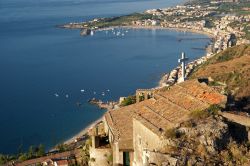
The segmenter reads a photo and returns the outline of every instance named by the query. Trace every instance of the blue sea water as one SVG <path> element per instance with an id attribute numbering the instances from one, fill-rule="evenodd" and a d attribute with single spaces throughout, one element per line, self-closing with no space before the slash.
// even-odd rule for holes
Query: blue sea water
<path id="1" fill-rule="evenodd" d="M 122 29 L 126 36 L 118 37 L 109 32 L 98 32 L 93 36 L 81 37 L 78 30 L 57 29 L 56 25 L 69 22 L 84 21 L 98 17 L 121 15 L 152 8 L 166 7 L 178 4 L 183 0 L 74 0 L 0 0 L 0 129 L 0 153 L 16 153 L 19 147 L 25 150 L 31 145 L 44 144 L 48 148 L 71 137 L 89 124 L 102 116 L 104 111 L 88 104 L 87 100 L 94 97 L 104 100 L 116 100 L 121 96 L 126 96 L 134 93 L 137 88 L 148 88 L 156 86 L 162 74 L 175 67 L 181 51 L 185 51 L 190 59 L 194 59 L 204 54 L 203 50 L 191 49 L 195 47 L 204 47 L 210 40 L 185 40 L 179 41 L 180 38 L 204 38 L 204 36 L 197 34 L 163 30 L 147 30 L 129 29 L 127 33 Z M 81 107 L 77 107 L 77 102 L 84 103 Z M 106 96 L 101 96 L 104 91 Z M 57 98 L 54 93 L 59 94 Z M 82 88 L 85 92 L 81 93 Z"/>

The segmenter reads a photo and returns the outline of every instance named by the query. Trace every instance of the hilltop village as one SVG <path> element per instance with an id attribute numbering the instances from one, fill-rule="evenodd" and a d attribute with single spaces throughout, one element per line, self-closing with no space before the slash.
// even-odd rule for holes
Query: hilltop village
<path id="1" fill-rule="evenodd" d="M 18 159 L 5 163 L 5 165 L 80 165 L 103 166 L 115 165 L 134 166 L 175 166 L 234 165 L 245 166 L 250 165 L 250 58 L 250 2 L 246 0 L 220 0 L 216 1 L 203 0 L 189 2 L 185 4 L 170 8 L 148 10 L 142 13 L 112 18 L 100 18 L 87 22 L 65 24 L 63 28 L 78 28 L 85 35 L 95 31 L 118 27 L 131 28 L 168 28 L 207 34 L 214 39 L 207 49 L 206 55 L 187 64 L 185 62 L 185 55 L 179 58 L 181 65 L 163 76 L 158 87 L 150 89 L 138 89 L 133 96 L 123 97 L 117 102 L 103 103 L 98 101 L 94 103 L 108 109 L 101 121 L 97 123 L 85 134 L 77 138 L 71 143 L 58 145 L 55 150 L 48 153 L 25 161 Z"/>

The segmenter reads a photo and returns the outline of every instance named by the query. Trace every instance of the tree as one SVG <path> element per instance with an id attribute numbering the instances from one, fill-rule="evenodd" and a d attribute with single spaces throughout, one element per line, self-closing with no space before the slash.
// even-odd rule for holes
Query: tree
<path id="1" fill-rule="evenodd" d="M 121 105 L 124 106 L 130 105 L 136 103 L 136 97 L 134 96 L 129 96 L 127 97 L 122 101 Z"/>
<path id="2" fill-rule="evenodd" d="M 29 156 L 25 153 L 21 154 L 23 153 L 21 153 L 18 159 L 18 160 L 23 161 L 30 159 L 29 158 Z"/>
<path id="3" fill-rule="evenodd" d="M 68 150 L 68 148 L 66 144 L 59 144 L 55 147 L 60 151 L 58 152 L 63 152 Z"/>
<path id="4" fill-rule="evenodd" d="M 35 148 L 32 146 L 29 147 L 29 148 L 27 157 L 30 158 L 32 158 L 34 156 L 35 152 Z"/>
<path id="5" fill-rule="evenodd" d="M 2 165 L 6 163 L 7 161 L 7 157 L 4 155 L 0 154 L 0 165 Z"/>
<path id="6" fill-rule="evenodd" d="M 45 152 L 45 148 L 44 145 L 40 144 L 38 148 L 37 155 L 39 157 L 44 156 Z"/>

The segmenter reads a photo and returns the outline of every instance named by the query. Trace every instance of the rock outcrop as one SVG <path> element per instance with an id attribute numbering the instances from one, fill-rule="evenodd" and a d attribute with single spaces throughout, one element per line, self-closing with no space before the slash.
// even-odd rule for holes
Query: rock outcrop
<path id="1" fill-rule="evenodd" d="M 192 165 L 198 166 L 209 165 L 230 165 L 231 163 L 243 165 L 249 163 L 250 156 L 249 150 L 244 145 L 240 145 L 233 141 L 231 138 L 229 127 L 226 121 L 221 116 L 217 115 L 206 115 L 206 117 L 192 118 L 192 119 L 181 124 L 177 127 L 165 133 L 166 146 L 160 149 L 150 163 L 156 163 L 159 165 L 168 165 L 173 166 Z"/>

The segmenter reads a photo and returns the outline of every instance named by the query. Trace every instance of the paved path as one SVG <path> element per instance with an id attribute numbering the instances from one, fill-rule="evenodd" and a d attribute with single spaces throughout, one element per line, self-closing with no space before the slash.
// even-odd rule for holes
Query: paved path
<path id="1" fill-rule="evenodd" d="M 245 116 L 241 115 L 239 115 L 231 113 L 226 112 L 222 112 L 221 115 L 229 120 L 240 124 L 245 126 L 250 127 L 250 117 Z"/>

